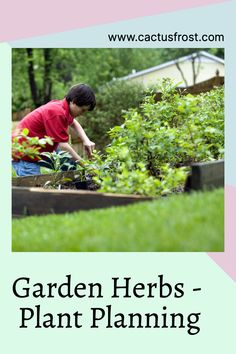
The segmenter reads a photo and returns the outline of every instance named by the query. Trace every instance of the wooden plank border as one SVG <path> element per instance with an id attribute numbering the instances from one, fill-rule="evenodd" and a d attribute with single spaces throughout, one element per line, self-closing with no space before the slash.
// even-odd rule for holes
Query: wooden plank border
<path id="1" fill-rule="evenodd" d="M 217 187 L 224 186 L 224 160 L 220 160 L 216 161 L 198 163 L 191 164 L 191 172 L 186 182 L 185 187 L 185 191 L 192 190 L 199 190 L 209 188 L 213 188 Z M 65 171 L 67 172 L 62 172 L 47 174 L 31 176 L 20 177 L 16 177 L 12 178 L 12 186 L 27 187 L 43 187 L 47 181 L 57 181 L 65 179 L 71 179 L 72 182 L 78 173 L 77 171 Z"/>
<path id="2" fill-rule="evenodd" d="M 37 187 L 32 188 L 19 186 L 15 183 L 12 188 L 12 210 L 13 216 L 41 215 L 50 214 L 58 214 L 83 210 L 87 210 L 115 206 L 126 205 L 132 203 L 150 200 L 153 200 L 154 198 L 135 195 L 127 195 L 106 193 L 78 190 L 47 190 Z M 193 164 L 191 167 L 191 173 L 188 177 L 185 186 L 185 191 L 200 190 L 211 189 L 224 186 L 224 160 Z M 44 185 L 52 174 L 39 176 L 19 177 L 19 182 L 25 184 L 26 182 L 34 185 Z M 65 178 L 73 178 L 75 171 L 69 171 L 61 173 Z"/>
<path id="3" fill-rule="evenodd" d="M 43 187 L 47 181 L 58 181 L 64 179 L 69 179 L 74 180 L 75 176 L 79 173 L 76 171 L 71 170 L 71 171 L 60 172 L 48 174 L 37 175 L 20 177 L 13 177 L 12 180 L 12 186 L 27 187 Z"/>
<path id="4" fill-rule="evenodd" d="M 60 214 L 73 212 L 81 210 L 86 210 L 116 206 L 126 205 L 132 203 L 150 200 L 153 198 L 134 195 L 126 195 L 102 193 L 78 190 L 47 190 L 40 188 L 16 187 L 12 187 L 12 213 L 14 217 L 33 215 Z"/>
<path id="5" fill-rule="evenodd" d="M 186 181 L 185 187 L 185 191 L 198 190 L 212 189 L 220 187 L 224 187 L 224 160 L 219 160 L 217 161 L 205 162 L 192 164 L 191 168 L 191 172 Z"/>

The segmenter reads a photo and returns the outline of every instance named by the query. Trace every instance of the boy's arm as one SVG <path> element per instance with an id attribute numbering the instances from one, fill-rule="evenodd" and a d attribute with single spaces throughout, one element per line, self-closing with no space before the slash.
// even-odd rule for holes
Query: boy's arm
<path id="1" fill-rule="evenodd" d="M 90 159 L 92 156 L 92 152 L 95 146 L 95 143 L 94 143 L 89 139 L 81 125 L 74 119 L 73 124 L 72 122 L 71 126 L 75 131 L 81 140 L 82 140 L 83 144 L 83 145 L 88 156 Z"/>
<path id="2" fill-rule="evenodd" d="M 59 142 L 59 146 L 61 150 L 69 152 L 72 157 L 73 160 L 79 163 L 82 159 L 71 146 L 69 143 L 65 142 L 61 142 L 60 144 Z"/>

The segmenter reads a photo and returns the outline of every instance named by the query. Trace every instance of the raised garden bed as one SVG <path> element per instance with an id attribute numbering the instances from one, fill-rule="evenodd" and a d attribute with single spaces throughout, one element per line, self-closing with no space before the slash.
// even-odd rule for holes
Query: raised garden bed
<path id="1" fill-rule="evenodd" d="M 17 187 L 15 186 L 24 187 L 42 187 L 49 181 L 59 181 L 65 179 L 67 179 L 74 180 L 76 173 L 76 171 L 65 171 L 67 172 L 62 172 L 47 174 L 37 175 L 33 176 L 15 177 L 12 178 L 12 186 Z"/>
<path id="2" fill-rule="evenodd" d="M 86 180 L 81 181 L 78 177 L 78 172 L 72 170 L 70 171 L 63 172 L 48 174 L 38 175 L 32 176 L 16 177 L 12 178 L 12 186 L 17 187 L 38 187 L 53 188 L 53 186 L 59 186 L 60 184 L 60 189 L 74 189 L 91 190 L 93 191 L 98 189 L 97 185 L 92 182 L 91 176 L 87 176 Z"/>
<path id="3" fill-rule="evenodd" d="M 40 215 L 53 213 L 57 214 L 82 210 L 86 210 L 124 205 L 137 202 L 150 200 L 154 198 L 134 195 L 127 195 L 104 193 L 89 191 L 65 189 L 61 190 L 55 189 L 46 189 L 40 188 L 47 182 L 51 180 L 70 179 L 73 181 L 76 175 L 76 171 L 70 171 L 57 174 L 52 174 L 24 177 L 13 178 L 12 199 L 12 212 L 15 217 L 31 215 Z M 211 189 L 224 186 L 224 160 L 205 163 L 192 164 L 191 168 L 191 172 L 187 179 L 185 187 L 185 191 L 199 190 L 206 189 Z"/>

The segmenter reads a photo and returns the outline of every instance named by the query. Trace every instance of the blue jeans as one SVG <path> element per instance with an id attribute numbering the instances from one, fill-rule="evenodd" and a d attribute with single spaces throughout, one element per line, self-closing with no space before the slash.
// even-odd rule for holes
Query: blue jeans
<path id="1" fill-rule="evenodd" d="M 12 161 L 12 165 L 14 169 L 16 172 L 17 176 L 24 176 L 35 175 L 39 175 L 40 173 L 40 165 L 36 162 L 30 162 L 22 160 L 18 160 L 20 161 Z"/>

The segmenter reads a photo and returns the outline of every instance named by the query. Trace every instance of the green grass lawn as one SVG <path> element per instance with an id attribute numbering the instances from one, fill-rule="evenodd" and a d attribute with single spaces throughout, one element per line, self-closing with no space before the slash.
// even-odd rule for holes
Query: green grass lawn
<path id="1" fill-rule="evenodd" d="M 140 203 L 123 207 L 115 207 L 107 209 L 94 210 L 62 215 L 53 215 L 23 218 L 13 220 L 13 251 L 79 251 L 84 252 L 99 251 L 149 251 L 153 252 L 160 251 L 223 251 L 224 247 L 224 193 L 222 188 L 211 192 L 201 192 L 188 195 L 177 195 L 149 202 Z"/>

